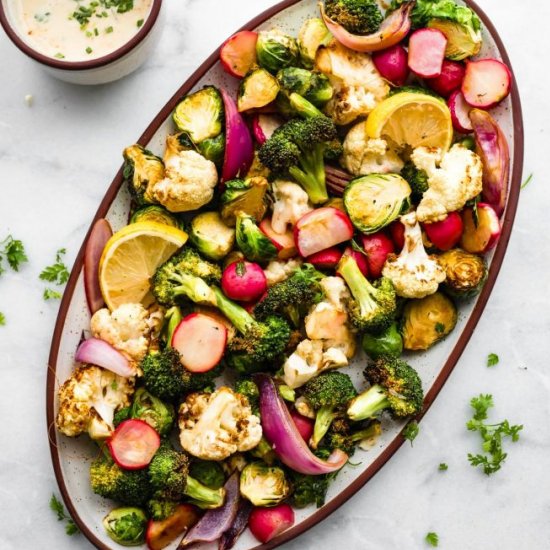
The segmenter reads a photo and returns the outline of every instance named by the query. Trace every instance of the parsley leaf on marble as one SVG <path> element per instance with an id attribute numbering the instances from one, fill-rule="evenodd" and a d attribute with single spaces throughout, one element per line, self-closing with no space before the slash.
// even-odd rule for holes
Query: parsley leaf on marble
<path id="1" fill-rule="evenodd" d="M 434 532 L 430 532 L 426 535 L 425 539 L 428 544 L 433 547 L 438 547 L 439 538 L 437 534 Z"/>
<path id="2" fill-rule="evenodd" d="M 445 463 L 440 463 L 438 467 L 438 470 L 441 471 L 447 471 L 448 469 L 448 465 Z"/>
<path id="3" fill-rule="evenodd" d="M 66 265 L 63 263 L 62 256 L 66 253 L 66 249 L 62 248 L 57 251 L 55 263 L 47 267 L 40 273 L 39 278 L 46 281 L 54 283 L 58 285 L 62 285 L 66 283 L 69 277 L 69 272 Z"/>
<path id="4" fill-rule="evenodd" d="M 4 259 L 9 265 L 14 271 L 19 271 L 21 264 L 28 262 L 28 258 L 25 252 L 25 248 L 21 240 L 14 239 L 12 235 L 8 235 L 4 240 L 0 242 L 0 275 L 6 270 L 3 266 Z"/>
<path id="5" fill-rule="evenodd" d="M 534 174 L 532 172 L 522 184 L 521 183 L 520 189 L 522 190 L 530 183 L 533 178 Z"/>
<path id="6" fill-rule="evenodd" d="M 495 424 L 487 424 L 484 422 L 488 416 L 488 409 L 494 406 L 492 395 L 485 395 L 481 394 L 477 397 L 473 397 L 470 403 L 474 411 L 474 417 L 466 423 L 467 430 L 479 432 L 482 439 L 482 447 L 483 453 L 476 454 L 468 453 L 468 459 L 473 467 L 481 466 L 486 475 L 492 475 L 500 469 L 507 456 L 503 449 L 503 438 L 508 437 L 514 442 L 519 441 L 519 432 L 523 429 L 523 425 L 511 425 L 508 420 Z"/>
<path id="7" fill-rule="evenodd" d="M 414 440 L 418 435 L 420 430 L 418 423 L 416 421 L 412 421 L 407 424 L 407 425 L 403 431 L 402 436 L 403 434 L 403 437 L 411 442 L 411 447 Z"/>
<path id="8" fill-rule="evenodd" d="M 488 355 L 487 360 L 487 367 L 491 367 L 497 365 L 499 362 L 499 356 L 496 354 L 492 353 Z"/>
<path id="9" fill-rule="evenodd" d="M 49 505 L 50 509 L 56 514 L 58 521 L 62 521 L 66 520 L 65 531 L 67 535 L 71 536 L 80 532 L 78 527 L 70 516 L 66 514 L 63 504 L 54 494 L 52 494 Z"/>
<path id="10" fill-rule="evenodd" d="M 46 288 L 44 291 L 43 295 L 43 299 L 47 301 L 51 299 L 61 299 L 62 295 L 60 292 L 53 290 L 55 289 Z"/>
<path id="11" fill-rule="evenodd" d="M 6 320 L 5 316 L 1 311 L 0 314 L 0 326 L 5 326 L 6 322 Z"/>

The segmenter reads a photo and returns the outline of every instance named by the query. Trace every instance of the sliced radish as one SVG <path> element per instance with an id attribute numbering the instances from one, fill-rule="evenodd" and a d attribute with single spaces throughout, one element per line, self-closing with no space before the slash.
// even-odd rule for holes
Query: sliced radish
<path id="1" fill-rule="evenodd" d="M 276 115 L 266 114 L 257 114 L 253 119 L 252 123 L 253 135 L 259 145 L 263 145 L 272 135 L 275 130 L 283 124 L 282 119 Z"/>
<path id="2" fill-rule="evenodd" d="M 440 250 L 445 251 L 449 250 L 455 246 L 461 239 L 463 231 L 463 222 L 459 212 L 451 212 L 444 220 L 432 223 L 426 223 L 422 224 L 422 227 L 426 233 L 428 238 L 433 245 Z"/>
<path id="3" fill-rule="evenodd" d="M 511 73 L 508 67 L 499 60 L 490 58 L 466 62 L 466 74 L 461 88 L 467 103 L 473 107 L 477 107 L 483 109 L 488 109 L 495 106 L 509 95 L 511 86 Z"/>
<path id="4" fill-rule="evenodd" d="M 89 338 L 80 344 L 75 354 L 75 361 L 82 363 L 86 363 L 98 366 L 108 370 L 122 377 L 130 377 L 136 375 L 136 370 L 124 355 L 108 343 L 103 340 L 96 338 Z"/>
<path id="5" fill-rule="evenodd" d="M 392 84 L 396 86 L 403 86 L 409 76 L 408 59 L 407 52 L 401 44 L 397 44 L 387 49 L 372 54 L 372 59 L 381 76 L 387 80 Z"/>
<path id="6" fill-rule="evenodd" d="M 220 362 L 224 352 L 227 340 L 227 329 L 225 325 L 211 316 L 200 313 L 193 313 L 184 317 L 175 330 L 170 345 L 179 352 L 182 365 L 191 372 L 198 373 L 206 372 L 214 368 Z"/>
<path id="7" fill-rule="evenodd" d="M 344 251 L 343 256 L 352 256 L 355 260 L 359 269 L 364 276 L 368 277 L 369 273 L 368 264 L 366 253 L 362 253 L 354 249 L 349 245 Z"/>
<path id="8" fill-rule="evenodd" d="M 402 222 L 396 219 L 389 227 L 389 231 L 393 242 L 394 243 L 396 252 L 400 252 L 404 245 L 404 238 L 405 228 Z"/>
<path id="9" fill-rule="evenodd" d="M 368 270 L 372 279 L 378 279 L 382 274 L 382 270 L 389 254 L 393 253 L 395 250 L 393 242 L 384 232 L 379 232 L 371 235 L 363 235 L 362 240 L 363 247 L 366 253 L 367 257 Z"/>
<path id="10" fill-rule="evenodd" d="M 122 422 L 116 429 L 111 437 L 107 440 L 107 444 L 113 459 L 119 467 L 128 470 L 135 470 L 142 469 L 148 466 L 159 447 L 160 447 L 161 441 L 159 434 L 146 422 L 136 419 L 131 419 Z"/>
<path id="11" fill-rule="evenodd" d="M 313 434 L 314 426 L 314 421 L 311 419 L 300 414 L 294 409 L 290 410 L 290 415 L 298 431 L 305 442 L 309 442 L 310 439 Z"/>
<path id="12" fill-rule="evenodd" d="M 192 526 L 196 524 L 200 516 L 198 509 L 194 506 L 189 504 L 178 504 L 174 513 L 167 518 L 161 521 L 150 520 L 147 525 L 146 538 L 147 547 L 151 550 L 162 550 L 179 536 L 187 532 Z"/>
<path id="13" fill-rule="evenodd" d="M 330 207 L 323 207 L 314 210 L 304 215 L 296 224 L 294 228 L 294 238 L 298 251 L 302 257 L 307 257 L 320 251 L 343 242 L 350 240 L 353 235 L 353 226 L 348 216 L 340 210 Z"/>
<path id="14" fill-rule="evenodd" d="M 229 74 L 238 78 L 243 78 L 256 63 L 256 44 L 258 37 L 258 33 L 246 30 L 237 33 L 228 39 L 222 46 L 220 50 L 220 59 L 223 69 Z"/>
<path id="15" fill-rule="evenodd" d="M 98 219 L 94 225 L 91 231 L 86 244 L 84 259 L 84 284 L 87 303 L 91 314 L 102 308 L 104 304 L 103 296 L 100 289 L 98 273 L 99 264 L 102 253 L 107 242 L 113 234 L 112 229 L 109 223 L 106 219 Z"/>
<path id="16" fill-rule="evenodd" d="M 223 291 L 226 296 L 233 300 L 249 302 L 258 300 L 267 290 L 267 282 L 265 274 L 263 270 L 258 264 L 246 261 L 235 262 L 226 267 L 222 274 L 221 285 Z"/>
<path id="17" fill-rule="evenodd" d="M 289 504 L 283 503 L 274 507 L 266 508 L 255 507 L 252 511 L 249 518 L 249 528 L 256 539 L 261 542 L 265 543 L 271 540 L 278 535 L 292 526 L 295 520 L 294 516 L 294 512 L 292 508 Z"/>
<path id="18" fill-rule="evenodd" d="M 335 247 L 332 247 L 316 253 L 306 258 L 307 262 L 319 269 L 335 269 L 339 262 L 343 254 L 339 248 Z"/>
<path id="19" fill-rule="evenodd" d="M 431 89 L 443 97 L 447 98 L 455 91 L 460 89 L 465 75 L 465 68 L 463 64 L 458 62 L 445 59 L 443 62 L 441 73 L 437 78 L 427 79 L 427 83 Z"/>
<path id="20" fill-rule="evenodd" d="M 264 218 L 259 225 L 260 230 L 268 237 L 278 250 L 277 257 L 282 260 L 284 259 L 288 259 L 297 255 L 297 249 L 295 244 L 293 231 L 289 229 L 283 234 L 279 234 L 274 231 L 271 224 L 271 220 L 268 218 Z"/>
<path id="21" fill-rule="evenodd" d="M 472 208 L 467 208 L 463 210 L 463 215 L 464 230 L 461 241 L 461 246 L 465 251 L 476 254 L 482 254 L 487 252 L 493 248 L 497 243 L 501 232 L 501 228 L 498 216 L 494 210 L 490 205 L 480 202 L 477 206 L 477 221 L 474 217 L 474 213 Z"/>
<path id="22" fill-rule="evenodd" d="M 461 133 L 468 133 L 472 132 L 473 128 L 469 115 L 472 108 L 465 100 L 464 96 L 460 90 L 453 92 L 448 101 L 448 105 L 450 110 L 453 126 L 455 130 Z"/>
<path id="23" fill-rule="evenodd" d="M 429 28 L 424 28 L 413 32 L 409 39 L 408 62 L 409 68 L 416 74 L 424 78 L 434 78 L 441 75 L 447 42 L 445 35 L 440 30 Z"/>

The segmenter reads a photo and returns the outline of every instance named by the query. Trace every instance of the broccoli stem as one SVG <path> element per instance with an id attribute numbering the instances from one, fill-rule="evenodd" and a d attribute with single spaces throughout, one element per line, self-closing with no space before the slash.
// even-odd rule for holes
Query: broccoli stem
<path id="1" fill-rule="evenodd" d="M 322 204 L 328 200 L 328 194 L 326 188 L 325 178 L 324 161 L 321 147 L 315 147 L 314 152 L 310 151 L 306 153 L 303 150 L 300 160 L 301 169 L 297 166 L 290 166 L 289 171 L 290 175 L 303 187 L 313 204 Z"/>
<path id="2" fill-rule="evenodd" d="M 386 392 L 382 386 L 378 385 L 373 385 L 369 389 L 353 399 L 347 411 L 347 415 L 353 422 L 376 417 L 379 412 L 388 407 L 390 404 L 387 398 Z"/>
<path id="3" fill-rule="evenodd" d="M 317 412 L 314 427 L 314 431 L 311 440 L 311 444 L 312 448 L 316 449 L 318 445 L 329 429 L 335 417 L 334 407 L 328 405 L 320 407 Z"/>
<path id="4" fill-rule="evenodd" d="M 215 304 L 220 310 L 231 322 L 241 334 L 246 334 L 256 323 L 253 317 L 243 308 L 227 298 L 220 289 L 216 287 L 211 288 L 215 298 L 214 306 Z"/>
<path id="5" fill-rule="evenodd" d="M 381 434 L 381 430 L 380 423 L 377 421 L 370 424 L 366 429 L 360 430 L 356 432 L 351 435 L 351 440 L 354 442 L 360 441 L 377 436 Z"/>
<path id="6" fill-rule="evenodd" d="M 223 505 L 225 496 L 225 491 L 222 489 L 212 489 L 202 484 L 191 476 L 187 476 L 186 487 L 184 492 L 186 496 L 192 499 L 194 504 L 201 508 L 217 508 Z"/>
<path id="7" fill-rule="evenodd" d="M 341 260 L 338 271 L 346 282 L 354 298 L 360 306 L 361 315 L 364 315 L 377 309 L 378 305 L 373 296 L 376 292 L 375 288 L 361 272 L 354 258 L 350 256 L 346 256 Z"/>
<path id="8" fill-rule="evenodd" d="M 212 290 L 204 280 L 198 277 L 181 273 L 173 273 L 170 277 L 171 281 L 178 284 L 173 293 L 175 297 L 180 296 L 184 296 L 196 303 L 216 306 L 216 298 Z"/>

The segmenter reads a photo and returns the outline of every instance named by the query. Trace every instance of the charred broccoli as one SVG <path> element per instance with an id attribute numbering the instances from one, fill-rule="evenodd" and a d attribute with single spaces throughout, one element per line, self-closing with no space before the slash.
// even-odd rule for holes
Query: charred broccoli
<path id="1" fill-rule="evenodd" d="M 379 29 L 384 18 L 376 0 L 325 0 L 325 10 L 328 17 L 333 21 L 339 24 L 352 34 L 362 34 L 366 35 L 374 33 Z"/>
<path id="2" fill-rule="evenodd" d="M 336 448 L 343 450 L 349 456 L 353 455 L 357 443 L 365 439 L 373 438 L 381 434 L 381 426 L 379 421 L 371 422 L 367 427 L 363 427 L 354 430 L 349 421 L 344 418 L 337 418 L 332 423 L 325 437 L 323 446 L 332 452 Z"/>
<path id="3" fill-rule="evenodd" d="M 428 176 L 426 172 L 417 168 L 412 161 L 408 161 L 404 166 L 401 172 L 401 176 L 408 182 L 412 192 L 411 197 L 413 203 L 418 204 L 422 198 L 424 192 L 428 190 Z"/>
<path id="4" fill-rule="evenodd" d="M 241 378 L 236 381 L 235 386 L 235 392 L 245 396 L 248 400 L 254 415 L 259 416 L 259 391 L 258 387 L 252 379 L 246 378 Z"/>
<path id="5" fill-rule="evenodd" d="M 144 388 L 139 388 L 135 393 L 132 405 L 130 409 L 128 418 L 133 418 L 143 420 L 153 427 L 161 436 L 166 436 L 172 428 L 175 418 L 175 411 L 173 405 L 164 403 L 158 398 L 151 394 Z"/>

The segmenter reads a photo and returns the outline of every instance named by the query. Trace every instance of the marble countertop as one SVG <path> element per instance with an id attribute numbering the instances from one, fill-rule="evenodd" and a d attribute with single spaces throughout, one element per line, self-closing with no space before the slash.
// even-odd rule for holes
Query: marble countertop
<path id="1" fill-rule="evenodd" d="M 550 322 L 550 250 L 547 232 L 550 201 L 547 178 L 550 118 L 548 91 L 550 84 L 542 41 L 550 14 L 548 0 L 529 0 L 530 19 L 526 22 L 524 3 L 513 0 L 478 0 L 498 28 L 512 60 L 522 95 L 526 130 L 525 174 L 534 173 L 533 181 L 522 192 L 516 222 L 501 274 L 478 328 L 446 386 L 422 422 L 414 447 L 405 444 L 384 469 L 359 493 L 325 521 L 285 548 L 387 550 L 427 548 L 424 537 L 429 530 L 439 533 L 441 549 L 547 550 L 550 546 L 550 372 L 548 365 Z M 121 161 L 121 149 L 134 141 L 179 85 L 221 41 L 258 12 L 272 4 L 274 0 L 227 0 L 222 4 L 216 0 L 166 0 L 166 23 L 159 46 L 142 69 L 120 82 L 94 88 L 74 87 L 50 78 L 20 53 L 2 33 L 0 37 L 1 78 L 0 95 L 0 240 L 10 233 L 25 243 L 30 262 L 18 273 L 8 271 L 0 278 L 0 310 L 6 315 L 6 326 L 0 328 L 0 409 L 3 420 L 0 460 L 0 507 L 2 518 L 0 549 L 88 549 L 92 546 L 81 536 L 69 538 L 47 506 L 52 492 L 59 494 L 51 467 L 45 423 L 45 385 L 48 349 L 59 302 L 42 300 L 44 285 L 37 274 L 54 260 L 56 249 L 66 247 L 68 264 L 72 262 L 99 203 Z M 525 424 L 519 444 L 508 444 L 509 455 L 502 471 L 489 478 L 468 464 L 466 453 L 479 450 L 479 436 L 464 429 L 470 413 L 468 402 L 472 396 L 491 392 L 495 399 L 494 418 Z M 499 353 L 501 363 L 489 370 L 485 365 L 488 353 Z M 438 472 L 438 463 L 447 462 L 449 471 Z M 33 96 L 32 107 L 24 101 L 28 93 Z"/>

